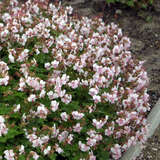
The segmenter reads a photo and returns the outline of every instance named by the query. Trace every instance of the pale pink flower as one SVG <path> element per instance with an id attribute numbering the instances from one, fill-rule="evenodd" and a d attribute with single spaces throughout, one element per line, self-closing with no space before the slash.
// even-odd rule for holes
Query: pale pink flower
<path id="1" fill-rule="evenodd" d="M 46 118 L 48 113 L 48 109 L 42 104 L 40 104 L 37 109 L 36 115 L 41 118 L 45 119 Z"/>
<path id="2" fill-rule="evenodd" d="M 59 143 L 64 142 L 68 136 L 68 132 L 67 131 L 63 131 L 62 133 L 58 135 L 58 137 Z"/>
<path id="3" fill-rule="evenodd" d="M 19 149 L 19 153 L 20 155 L 24 153 L 24 145 L 21 145 Z"/>
<path id="4" fill-rule="evenodd" d="M 99 89 L 97 88 L 91 88 L 89 89 L 89 93 L 93 98 L 93 96 L 98 94 L 99 93 Z"/>
<path id="5" fill-rule="evenodd" d="M 33 157 L 34 160 L 38 160 L 39 158 L 39 156 L 36 152 L 32 151 L 31 152 L 31 153 Z"/>
<path id="6" fill-rule="evenodd" d="M 44 66 L 48 71 L 50 69 L 51 65 L 49 62 L 47 64 L 46 62 Z"/>
<path id="7" fill-rule="evenodd" d="M 36 98 L 37 99 L 35 94 L 31 94 L 28 98 L 28 100 L 27 98 L 28 102 L 35 102 Z"/>
<path id="8" fill-rule="evenodd" d="M 55 99 L 54 101 L 51 101 L 51 110 L 54 112 L 58 110 L 59 102 L 58 103 Z"/>
<path id="9" fill-rule="evenodd" d="M 54 95 L 53 91 L 49 91 L 47 94 L 50 100 L 54 99 L 55 98 Z"/>
<path id="10" fill-rule="evenodd" d="M 105 94 L 106 98 L 105 100 L 108 101 L 113 104 L 118 100 L 117 94 L 115 93 L 111 94 L 107 93 Z"/>
<path id="11" fill-rule="evenodd" d="M 127 122 L 127 120 L 122 118 L 119 118 L 115 121 L 117 122 L 119 126 L 124 126 Z"/>
<path id="12" fill-rule="evenodd" d="M 73 134 L 70 134 L 67 139 L 67 143 L 70 144 L 72 143 L 73 138 Z"/>
<path id="13" fill-rule="evenodd" d="M 72 14 L 73 8 L 71 6 L 67 6 L 66 9 L 68 13 L 68 14 Z"/>
<path id="14" fill-rule="evenodd" d="M 53 138 L 57 137 L 57 136 L 59 133 L 59 129 L 57 129 L 55 123 L 54 126 L 52 128 L 53 132 L 52 130 L 52 136 Z"/>
<path id="15" fill-rule="evenodd" d="M 80 80 L 81 79 L 76 79 L 78 80 L 74 80 L 68 83 L 68 84 L 71 88 L 75 89 L 79 86 Z"/>
<path id="16" fill-rule="evenodd" d="M 112 156 L 113 158 L 117 160 L 118 159 L 121 157 L 121 146 L 119 144 L 115 144 L 114 147 L 111 148 Z"/>
<path id="17" fill-rule="evenodd" d="M 58 152 L 60 154 L 64 152 L 62 148 L 58 146 L 60 145 L 56 144 L 55 143 L 56 152 Z"/>
<path id="18" fill-rule="evenodd" d="M 60 115 L 63 121 L 67 121 L 69 117 L 67 113 L 66 112 L 62 112 Z"/>
<path id="19" fill-rule="evenodd" d="M 51 150 L 51 146 L 48 146 L 46 149 L 45 148 L 43 152 L 44 154 L 45 155 L 49 154 Z"/>
<path id="20" fill-rule="evenodd" d="M 92 154 L 94 153 L 92 152 L 93 151 L 89 152 L 89 160 L 96 160 L 96 156 Z"/>
<path id="21" fill-rule="evenodd" d="M 4 123 L 0 123 L 0 136 L 5 135 L 8 133 L 8 129 Z"/>
<path id="22" fill-rule="evenodd" d="M 91 147 L 95 146 L 97 141 L 95 140 L 97 139 L 91 138 L 87 138 L 87 145 Z"/>
<path id="23" fill-rule="evenodd" d="M 4 157 L 8 160 L 15 160 L 14 155 L 15 157 L 15 152 L 14 154 L 13 150 L 5 150 L 4 153 L 5 154 Z"/>
<path id="24" fill-rule="evenodd" d="M 46 144 L 49 140 L 49 136 L 47 135 L 43 136 L 39 139 L 41 139 L 41 143 L 44 144 L 45 143 Z"/>
<path id="25" fill-rule="evenodd" d="M 118 45 L 114 46 L 113 50 L 113 54 L 119 54 L 121 50 L 120 49 Z"/>
<path id="26" fill-rule="evenodd" d="M 4 123 L 5 121 L 4 117 L 0 115 L 0 124 Z"/>
<path id="27" fill-rule="evenodd" d="M 59 63 L 60 62 L 55 60 L 51 62 L 52 67 L 55 69 L 58 67 Z"/>
<path id="28" fill-rule="evenodd" d="M 10 53 L 8 57 L 11 63 L 14 63 L 15 61 L 14 56 L 11 54 Z"/>
<path id="29" fill-rule="evenodd" d="M 66 104 L 69 104 L 70 103 L 72 99 L 72 95 L 67 94 L 66 93 L 62 99 L 61 97 L 61 101 Z"/>
<path id="30" fill-rule="evenodd" d="M 98 129 L 101 129 L 107 121 L 105 120 L 106 121 L 99 120 L 101 121 L 98 121 L 95 119 L 92 120 L 93 124 L 92 122 L 93 126 L 94 126 Z"/>
<path id="31" fill-rule="evenodd" d="M 28 51 L 28 49 L 24 49 L 24 50 L 19 56 L 17 60 L 17 61 L 22 62 L 26 60 L 27 60 L 28 56 L 29 49 Z"/>
<path id="32" fill-rule="evenodd" d="M 84 117 L 84 114 L 82 113 L 77 112 L 79 111 L 73 111 L 72 114 L 73 118 L 77 120 L 79 120 Z"/>
<path id="33" fill-rule="evenodd" d="M 44 52 L 42 53 L 48 53 L 49 51 L 47 47 L 43 47 L 42 51 Z"/>
<path id="34" fill-rule="evenodd" d="M 34 148 L 38 147 L 42 145 L 42 141 L 41 141 L 40 137 L 32 141 L 32 145 Z"/>
<path id="35" fill-rule="evenodd" d="M 73 127 L 73 131 L 76 132 L 80 133 L 80 132 L 82 128 L 80 125 L 80 123 L 78 123 L 74 126 Z"/>
<path id="36" fill-rule="evenodd" d="M 94 95 L 93 98 L 94 101 L 97 105 L 97 103 L 101 102 L 101 97 L 97 95 Z"/>
<path id="37" fill-rule="evenodd" d="M 80 141 L 79 140 L 78 144 L 81 151 L 85 152 L 89 151 L 90 147 L 85 144 L 84 144 Z"/>
<path id="38" fill-rule="evenodd" d="M 19 103 L 17 106 L 16 104 L 16 109 L 15 107 L 14 112 L 18 112 L 19 111 L 21 107 Z"/>
<path id="39" fill-rule="evenodd" d="M 109 136 L 113 134 L 114 128 L 113 126 L 109 127 L 107 128 L 109 129 L 105 129 L 105 135 Z"/>
<path id="40" fill-rule="evenodd" d="M 123 37 L 121 40 L 122 44 L 123 42 L 124 47 L 126 50 L 129 49 L 129 48 L 131 44 L 131 42 L 129 38 L 127 37 Z"/>
<path id="41" fill-rule="evenodd" d="M 42 89 L 39 95 L 39 98 L 44 98 L 46 93 L 47 92 L 43 89 L 43 91 Z"/>

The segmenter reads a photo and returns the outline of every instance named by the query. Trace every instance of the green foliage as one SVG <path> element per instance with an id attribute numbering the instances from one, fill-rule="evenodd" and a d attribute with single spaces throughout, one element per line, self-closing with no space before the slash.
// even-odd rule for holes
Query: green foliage
<path id="1" fill-rule="evenodd" d="M 127 143 L 130 136 L 134 137 L 138 131 L 143 129 L 139 125 L 145 126 L 141 112 L 137 111 L 136 107 L 144 101 L 144 106 L 148 108 L 147 96 L 145 90 L 139 91 L 139 87 L 142 80 L 145 88 L 148 81 L 147 77 L 140 64 L 136 67 L 136 61 L 132 61 L 130 53 L 127 48 L 130 46 L 130 40 L 126 37 L 122 37 L 121 32 L 117 25 L 112 24 L 105 27 L 100 19 L 90 20 L 88 18 L 76 19 L 68 15 L 73 8 L 69 8 L 65 10 L 59 6 L 54 6 L 47 4 L 49 0 L 42 1 L 42 4 L 37 1 L 26 3 L 17 14 L 12 15 L 14 21 L 5 19 L 9 16 L 1 16 L 4 12 L 15 13 L 14 5 L 8 4 L 11 0 L 7 0 L 3 3 L 6 10 L 0 8 L 0 31 L 2 31 L 0 35 L 0 76 L 0 155 L 3 159 L 9 151 L 15 153 L 16 160 L 67 160 L 94 159 L 90 156 L 95 156 L 97 160 L 103 160 L 110 159 L 112 155 L 111 150 L 116 143 L 119 147 Z M 126 4 L 132 7 L 140 4 L 138 2 L 147 2 L 141 4 L 143 7 L 151 1 L 141 1 L 137 2 L 132 0 L 106 0 L 108 4 L 117 2 Z M 134 119 L 129 119 L 132 109 L 132 104 L 134 112 L 137 118 L 140 114 L 141 120 L 137 126 Z M 17 24 L 18 30 L 17 35 L 10 29 L 17 20 L 21 24 Z M 125 125 L 134 130 L 125 134 Z M 118 138 L 116 134 L 120 131 L 124 131 L 123 135 Z M 127 119 L 127 124 L 122 124 L 123 120 Z M 126 113 L 122 111 L 124 104 Z M 38 11 L 42 6 L 42 11 L 38 13 Z M 8 31 L 7 35 L 2 30 Z M 139 132 L 141 137 L 144 133 Z M 130 68 L 135 72 L 131 73 Z M 40 7 L 36 9 L 36 4 Z M 28 36 L 23 37 L 24 33 Z M 129 78 L 134 80 L 131 82 Z M 134 105 L 135 100 L 137 104 Z M 139 68 L 138 72 L 136 68 Z"/>
<path id="2" fill-rule="evenodd" d="M 154 0 L 106 0 L 106 1 L 108 4 L 113 3 L 121 3 L 126 5 L 130 7 L 133 7 L 138 8 L 136 7 L 141 8 L 145 8 L 145 9 L 150 5 L 152 5 L 153 1 Z"/>
<path id="3" fill-rule="evenodd" d="M 15 128 L 13 128 L 9 130 L 7 134 L 8 135 L 3 136 L 5 137 L 0 137 L 0 142 L 3 143 L 7 142 L 10 138 L 11 139 L 16 138 L 14 137 L 21 134 L 24 133 L 19 131 Z"/>

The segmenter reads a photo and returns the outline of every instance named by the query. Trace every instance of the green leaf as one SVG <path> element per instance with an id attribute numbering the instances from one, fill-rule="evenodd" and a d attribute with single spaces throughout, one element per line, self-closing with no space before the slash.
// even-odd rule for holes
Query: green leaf
<path id="1" fill-rule="evenodd" d="M 16 127 L 14 128 L 9 129 L 7 134 L 4 136 L 0 137 L 0 141 L 1 143 L 5 143 L 6 141 L 15 137 L 16 136 L 24 133 L 24 131 L 18 131 L 18 129 Z"/>
<path id="2" fill-rule="evenodd" d="M 6 104 L 0 103 L 0 115 L 4 115 L 9 113 L 11 111 L 11 107 L 4 105 Z"/>
<path id="3" fill-rule="evenodd" d="M 57 154 L 54 153 L 50 155 L 49 158 L 52 160 L 56 160 Z"/>
<path id="4" fill-rule="evenodd" d="M 2 155 L 5 149 L 5 145 L 1 143 L 0 144 L 0 155 Z"/>
<path id="5" fill-rule="evenodd" d="M 78 101 L 72 101 L 71 103 L 67 104 L 62 104 L 62 107 L 61 107 L 63 111 L 64 111 L 68 113 L 69 113 L 74 110 L 78 110 L 80 107 Z"/>
<path id="6" fill-rule="evenodd" d="M 106 0 L 107 3 L 115 3 L 115 0 Z"/>
<path id="7" fill-rule="evenodd" d="M 99 160 L 105 160 L 109 159 L 109 152 L 105 150 L 104 151 L 104 146 L 101 146 L 103 147 L 99 147 L 101 148 L 97 150 L 97 156 Z"/>
<path id="8" fill-rule="evenodd" d="M 25 156 L 24 155 L 20 155 L 18 158 L 18 160 L 26 160 Z"/>
<path id="9" fill-rule="evenodd" d="M 131 0 L 127 2 L 127 5 L 131 7 L 135 6 L 134 5 L 134 1 L 132 0 Z"/>

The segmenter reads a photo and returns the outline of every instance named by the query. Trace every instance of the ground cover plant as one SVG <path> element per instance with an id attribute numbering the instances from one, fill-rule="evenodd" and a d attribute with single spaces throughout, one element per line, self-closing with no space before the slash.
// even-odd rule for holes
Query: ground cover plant
<path id="1" fill-rule="evenodd" d="M 138 8 L 136 7 L 141 8 L 146 8 L 151 5 L 153 4 L 153 0 L 106 0 L 106 1 L 108 4 L 113 3 L 121 3 L 126 5 L 130 7 L 133 7 Z"/>
<path id="2" fill-rule="evenodd" d="M 0 91 L 0 153 L 2 159 L 13 160 L 37 159 L 41 160 L 45 159 L 90 160 L 105 160 L 110 158 L 119 159 L 128 148 L 138 142 L 144 143 L 146 139 L 147 126 L 146 115 L 150 108 L 149 107 L 147 90 L 148 80 L 147 74 L 143 67 L 143 61 L 139 61 L 133 58 L 129 49 L 131 44 L 129 38 L 123 35 L 121 29 L 116 25 L 112 23 L 106 26 L 102 20 L 98 18 L 92 19 L 85 17 L 78 19 L 72 13 L 72 7 L 67 7 L 63 8 L 60 4 L 51 4 L 47 1 L 41 0 L 28 1 L 24 4 L 19 5 L 17 0 L 8 0 L 0 3 Z"/>

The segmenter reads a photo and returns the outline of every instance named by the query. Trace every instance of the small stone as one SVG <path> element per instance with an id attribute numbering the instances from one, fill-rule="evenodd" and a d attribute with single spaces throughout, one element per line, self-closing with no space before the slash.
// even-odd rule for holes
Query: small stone
<path id="1" fill-rule="evenodd" d="M 93 12 L 91 8 L 80 8 L 82 9 L 78 9 L 78 13 L 83 16 L 89 16 L 93 14 Z"/>
<path id="2" fill-rule="evenodd" d="M 64 0 L 63 5 L 65 5 L 78 6 L 84 4 L 85 2 L 85 0 L 74 0 L 70 1 L 65 1 Z"/>
<path id="3" fill-rule="evenodd" d="M 159 149 L 155 148 L 152 148 L 153 151 L 157 151 Z"/>
<path id="4" fill-rule="evenodd" d="M 122 10 L 118 9 L 117 9 L 115 13 L 119 15 L 122 15 Z"/>
<path id="5" fill-rule="evenodd" d="M 145 44 L 141 41 L 137 39 L 131 38 L 132 45 L 131 46 L 131 50 L 134 52 L 139 52 L 140 51 L 144 48 Z"/>
<path id="6" fill-rule="evenodd" d="M 159 37 L 158 34 L 155 34 L 155 37 Z"/>

